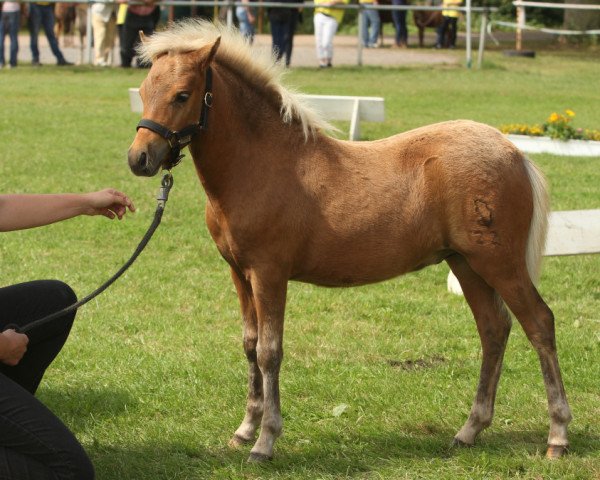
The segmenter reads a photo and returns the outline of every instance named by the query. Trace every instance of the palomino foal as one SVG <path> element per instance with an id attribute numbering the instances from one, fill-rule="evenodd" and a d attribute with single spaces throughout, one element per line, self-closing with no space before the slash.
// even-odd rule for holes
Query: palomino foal
<path id="1" fill-rule="evenodd" d="M 483 359 L 476 396 L 468 420 L 455 436 L 455 444 L 473 445 L 478 434 L 491 423 L 497 386 L 511 323 L 506 304 L 517 318 L 539 356 L 548 398 L 550 421 L 548 457 L 559 457 L 567 447 L 567 425 L 571 418 L 557 359 L 553 315 L 531 280 L 538 274 L 547 228 L 548 200 L 544 179 L 535 166 L 494 128 L 467 120 L 434 124 L 374 142 L 350 142 L 333 139 L 322 132 L 328 126 L 279 83 L 280 68 L 273 65 L 272 58 L 258 55 L 233 31 L 204 22 L 188 21 L 156 34 L 144 42 L 139 53 L 153 64 L 140 89 L 144 115 L 128 154 L 129 167 L 137 175 L 151 176 L 177 160 L 179 150 L 189 144 L 196 170 L 207 196 L 206 224 L 223 258 L 228 262 L 240 302 L 244 325 L 243 345 L 249 363 L 248 396 L 245 417 L 229 443 L 235 447 L 252 441 L 261 429 L 250 455 L 251 460 L 271 459 L 275 440 L 282 432 L 279 392 L 279 373 L 283 355 L 283 327 L 287 284 L 290 279 L 327 286 L 354 286 L 380 281 L 445 260 L 459 280 L 475 319 L 482 344 Z"/>

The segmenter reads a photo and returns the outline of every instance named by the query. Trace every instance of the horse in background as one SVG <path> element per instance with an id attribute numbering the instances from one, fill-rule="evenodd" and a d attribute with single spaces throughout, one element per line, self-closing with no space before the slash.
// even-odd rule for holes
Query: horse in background
<path id="1" fill-rule="evenodd" d="M 76 32 L 79 40 L 80 59 L 79 63 L 83 63 L 85 40 L 87 29 L 87 22 L 88 8 L 87 4 L 59 2 L 55 4 L 55 34 L 59 42 L 62 37 L 64 47 L 74 47 L 74 35 Z"/>
<path id="2" fill-rule="evenodd" d="M 426 28 L 430 28 L 435 29 L 437 34 L 437 28 L 443 23 L 443 17 L 441 11 L 417 10 L 409 10 L 407 13 L 407 22 L 409 14 L 412 14 L 413 21 L 418 30 L 419 47 L 424 48 L 424 37 Z M 384 45 L 383 30 L 384 24 L 391 24 L 395 28 L 390 10 L 379 10 L 381 23 L 380 32 L 380 45 Z M 379 0 L 378 5 L 392 5 L 392 0 Z M 449 44 L 449 32 L 446 33 L 445 45 Z M 429 1 L 424 5 L 431 6 L 433 2 Z"/>
<path id="3" fill-rule="evenodd" d="M 473 445 L 478 434 L 492 422 L 496 392 L 511 326 L 510 308 L 537 352 L 546 389 L 550 422 L 547 457 L 560 457 L 568 447 L 567 428 L 571 418 L 557 357 L 553 314 L 533 284 L 538 279 L 548 224 L 549 199 L 545 181 L 539 169 L 496 129 L 473 121 L 461 120 L 433 124 L 376 141 L 355 142 L 338 140 L 325 134 L 328 124 L 281 83 L 282 69 L 271 56 L 249 46 L 236 31 L 204 21 L 179 22 L 145 40 L 138 51 L 141 58 L 152 66 L 140 89 L 144 115 L 127 155 L 130 168 L 135 175 L 152 176 L 178 162 L 181 149 L 189 146 L 199 179 L 207 195 L 206 218 L 208 230 L 229 267 L 239 299 L 244 326 L 243 345 L 248 363 L 248 392 L 245 417 L 229 442 L 232 447 L 254 442 L 249 461 L 271 459 L 275 441 L 283 431 L 278 378 L 283 357 L 284 318 L 288 281 L 292 280 L 330 287 L 356 286 L 383 281 L 445 260 L 458 279 L 476 323 L 482 346 L 480 377 L 471 412 L 453 441 L 457 445 Z"/>
<path id="4" fill-rule="evenodd" d="M 438 27 L 442 24 L 443 20 L 442 11 L 414 10 L 413 15 L 414 22 L 418 30 L 419 43 L 419 47 L 424 48 L 424 36 L 426 28 L 433 28 L 437 31 Z M 449 43 L 448 39 L 445 39 L 446 45 Z M 449 32 L 447 32 L 448 37 Z"/>

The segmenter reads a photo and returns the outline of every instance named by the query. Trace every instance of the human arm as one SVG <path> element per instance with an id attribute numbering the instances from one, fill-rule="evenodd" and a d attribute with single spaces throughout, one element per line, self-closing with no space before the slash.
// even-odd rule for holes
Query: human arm
<path id="1" fill-rule="evenodd" d="M 0 362 L 12 366 L 14 366 L 18 364 L 27 350 L 27 346 L 29 339 L 26 335 L 18 333 L 11 329 L 8 329 L 1 333 L 0 334 Z"/>
<path id="2" fill-rule="evenodd" d="M 124 194 L 111 188 L 100 191 L 81 194 L 16 194 L 0 195 L 0 231 L 8 231 L 26 229 L 46 225 L 81 215 L 102 215 L 111 219 L 123 217 L 128 209 L 132 212 L 136 210 L 132 201 Z"/>

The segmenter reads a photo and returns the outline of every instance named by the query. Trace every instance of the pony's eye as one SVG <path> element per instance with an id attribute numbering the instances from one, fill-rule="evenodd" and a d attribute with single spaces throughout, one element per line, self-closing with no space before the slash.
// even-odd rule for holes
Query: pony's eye
<path id="1" fill-rule="evenodd" d="M 190 94 L 186 92 L 179 92 L 175 97 L 175 102 L 178 103 L 184 103 L 190 98 Z"/>

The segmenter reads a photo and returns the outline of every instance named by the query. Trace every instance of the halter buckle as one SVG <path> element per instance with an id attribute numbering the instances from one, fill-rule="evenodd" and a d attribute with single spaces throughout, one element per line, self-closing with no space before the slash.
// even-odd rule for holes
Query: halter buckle
<path id="1" fill-rule="evenodd" d="M 205 94 L 204 99 L 204 103 L 208 108 L 212 107 L 213 101 L 213 96 L 212 92 L 208 91 Z"/>

